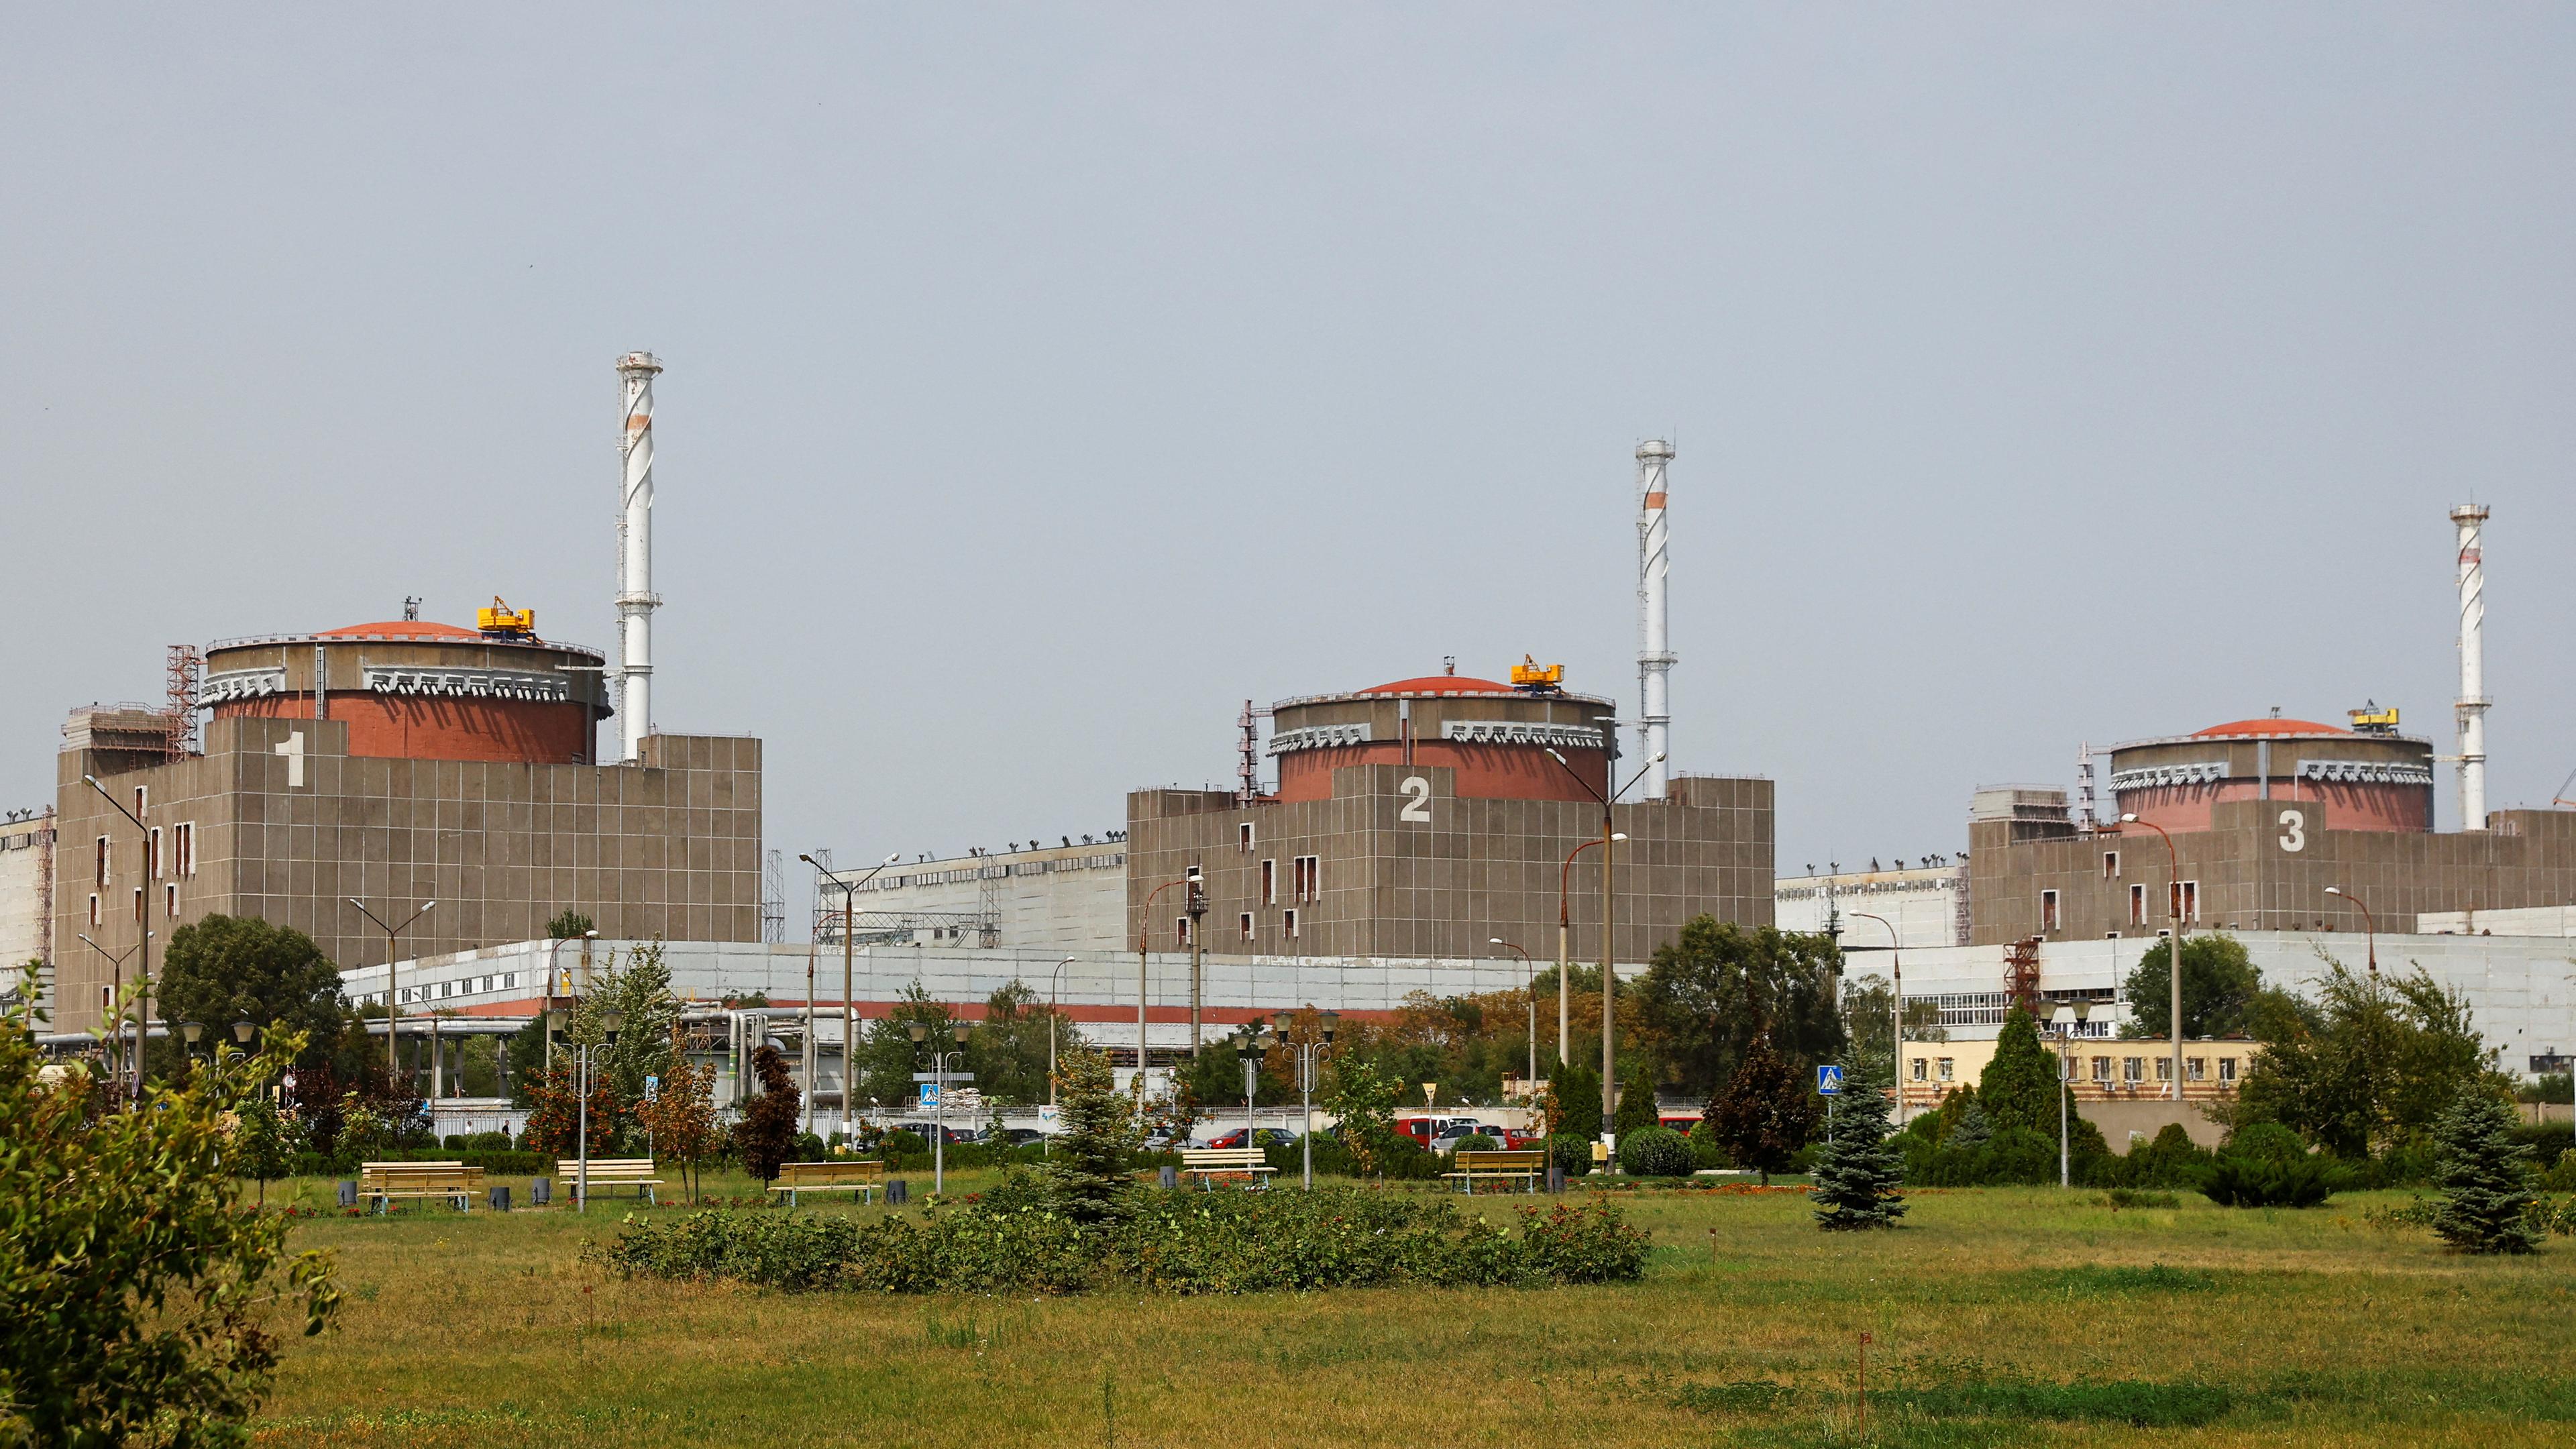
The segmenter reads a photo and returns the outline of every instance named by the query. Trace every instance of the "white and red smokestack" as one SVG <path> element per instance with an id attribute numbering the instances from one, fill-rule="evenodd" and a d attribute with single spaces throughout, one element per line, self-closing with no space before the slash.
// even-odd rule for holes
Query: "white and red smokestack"
<path id="1" fill-rule="evenodd" d="M 1637 446 L 1639 564 L 1638 587 L 1641 633 L 1639 664 L 1641 679 L 1640 736 L 1644 765 L 1643 798 L 1661 798 L 1666 794 L 1669 775 L 1669 725 L 1668 674 L 1677 657 L 1669 649 L 1667 573 L 1666 469 L 1676 450 L 1666 441 L 1650 440 Z"/>
<path id="2" fill-rule="evenodd" d="M 2460 695 L 2456 703 L 2460 811 L 2463 830 L 2485 831 L 2487 818 L 2483 717 L 2490 704 L 2483 687 L 2483 582 L 2482 531 L 2490 510 L 2480 505 L 2461 505 L 2449 513 L 2457 529 L 2457 581 L 2459 596 Z"/>
<path id="3" fill-rule="evenodd" d="M 619 575 L 616 601 L 620 616 L 619 709 L 621 713 L 622 760 L 639 762 L 642 743 L 651 730 L 651 615 L 661 600 L 651 590 L 651 531 L 653 492 L 652 380 L 662 369 L 654 355 L 635 351 L 619 358 L 615 366 L 621 378 L 625 413 L 619 445 L 622 461 Z"/>

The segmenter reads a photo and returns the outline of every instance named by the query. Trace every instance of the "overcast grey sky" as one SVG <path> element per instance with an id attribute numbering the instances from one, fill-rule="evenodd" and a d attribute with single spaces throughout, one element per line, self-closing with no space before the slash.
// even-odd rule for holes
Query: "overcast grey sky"
<path id="1" fill-rule="evenodd" d="M 0 63 L 0 458 L 17 623 L 0 643 L 0 797 L 41 804 L 67 705 L 159 695 L 164 643 L 393 618 L 407 592 L 449 621 L 502 592 L 554 636 L 611 645 L 617 353 L 659 353 L 658 724 L 766 738 L 770 844 L 868 857 L 1112 828 L 1130 786 L 1229 779 L 1238 705 L 1537 655 L 1634 711 L 1632 445 L 1672 433 L 1676 765 L 1778 779 L 1780 865 L 1957 850 L 1976 783 L 2070 780 L 2076 746 L 2195 727 L 2268 708 L 2328 720 L 2374 696 L 2450 748 L 2452 503 L 2489 501 L 2492 797 L 2539 804 L 2576 763 L 2566 651 L 2576 269 L 2576 9 L 2334 6 L 1576 7 L 236 8 L 17 7 Z"/>

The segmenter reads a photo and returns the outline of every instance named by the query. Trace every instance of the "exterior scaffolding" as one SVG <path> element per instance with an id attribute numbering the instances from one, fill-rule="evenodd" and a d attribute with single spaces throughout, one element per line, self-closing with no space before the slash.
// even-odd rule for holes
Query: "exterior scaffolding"
<path id="1" fill-rule="evenodd" d="M 2020 1007 L 2037 1020 L 2043 1015 L 2040 988 L 2040 958 L 2041 937 L 2029 937 L 2010 943 L 2004 949 L 2005 981 L 2006 994 L 2012 1004 Z"/>

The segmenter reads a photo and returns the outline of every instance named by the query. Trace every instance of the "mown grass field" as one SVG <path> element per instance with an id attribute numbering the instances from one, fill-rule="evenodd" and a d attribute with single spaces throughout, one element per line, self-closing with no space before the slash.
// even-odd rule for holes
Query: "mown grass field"
<path id="1" fill-rule="evenodd" d="M 325 1337 L 295 1342 L 255 1434 L 262 1445 L 1227 1445 L 1817 1445 L 1859 1442 L 1859 1338 L 1870 1334 L 1867 1442 L 1904 1445 L 2145 1444 L 2562 1445 L 2576 1430 L 2576 1243 L 2561 1238 L 2533 1259 L 2469 1259 L 2444 1252 L 2425 1232 L 2367 1224 L 2362 1211 L 2403 1195 L 2350 1194 L 2309 1212 L 2228 1211 L 2187 1196 L 2173 1209 L 2114 1210 L 2085 1190 L 1987 1189 L 1919 1193 L 1901 1231 L 1829 1238 L 1811 1228 L 1803 1198 L 1648 1191 L 1621 1199 L 1658 1245 L 1645 1283 L 1547 1291 L 1360 1291 L 1260 1298 L 904 1299 L 619 1281 L 581 1260 L 584 1238 L 611 1234 L 630 1205 L 596 1201 L 592 1214 L 407 1211 L 392 1220 L 317 1219 L 298 1230 L 297 1244 L 336 1250 L 351 1299 Z M 290 1189 L 320 1203 L 327 1183 Z"/>

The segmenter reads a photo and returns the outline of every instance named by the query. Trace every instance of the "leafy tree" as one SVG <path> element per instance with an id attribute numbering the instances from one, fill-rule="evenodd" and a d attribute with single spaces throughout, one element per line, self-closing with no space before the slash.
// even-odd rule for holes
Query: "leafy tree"
<path id="1" fill-rule="evenodd" d="M 942 1051 L 953 1047 L 956 1021 L 945 1004 L 932 1000 L 917 980 L 907 984 L 900 999 L 885 1017 L 868 1024 L 854 1062 L 860 1097 L 890 1106 L 908 1106 L 917 1096 L 912 1074 L 929 1070 L 928 1046 L 913 1042 L 909 1029 L 914 1024 L 925 1026 L 929 1041 Z"/>
<path id="2" fill-rule="evenodd" d="M 658 940 L 632 948 L 621 961 L 612 957 L 575 1008 L 566 1031 L 573 1045 L 591 1044 L 593 1079 L 608 1086 L 623 1126 L 643 1102 L 647 1077 L 668 1077 L 681 1057 L 676 1033 L 679 1005 L 671 990 L 663 943 Z M 616 1042 L 606 1042 L 604 1016 L 611 1010 L 622 1014 Z"/>
<path id="3" fill-rule="evenodd" d="M 1622 1140 L 1632 1133 L 1659 1126 L 1660 1118 L 1654 1085 L 1645 1063 L 1640 1061 L 1633 1064 L 1628 1079 L 1621 1090 L 1612 1130 Z"/>
<path id="4" fill-rule="evenodd" d="M 1046 1100 L 1050 1023 L 1056 1024 L 1059 1059 L 1064 1048 L 1081 1044 L 1081 1037 L 1068 1022 L 1056 1023 L 1056 1015 L 1034 990 L 1016 978 L 989 995 L 984 1019 L 975 1026 L 967 1044 L 967 1063 L 983 1095 L 990 1101 L 1035 1104 Z"/>
<path id="5" fill-rule="evenodd" d="M 1840 954 L 1829 936 L 1779 932 L 1769 926 L 1750 931 L 1703 914 L 1686 924 L 1674 940 L 1656 950 L 1650 970 L 1630 985 L 1627 1019 L 1644 1048 L 1687 1093 L 1705 1094 L 1728 1082 L 1760 1036 L 1796 1070 L 1838 1059 L 1846 1045 L 1843 1026 L 1834 1009 L 1834 977 L 1840 966 Z"/>
<path id="6" fill-rule="evenodd" d="M 2354 1158 L 2426 1135 L 2463 1090 L 2476 1086 L 2501 1093 L 2503 1078 L 2491 1070 L 2495 1052 L 2476 1033 L 2465 1001 L 2419 968 L 2411 976 L 2386 980 L 2354 973 L 2332 962 L 2313 1005 L 2270 991 L 2256 1006 L 2255 1033 L 2262 1045 L 2233 1102 L 2210 1113 L 2233 1126 L 2275 1120 L 2341 1157 Z"/>
<path id="7" fill-rule="evenodd" d="M 775 1046 L 765 1042 L 754 1053 L 752 1066 L 762 1089 L 750 1102 L 732 1131 L 735 1145 L 747 1171 L 763 1182 L 774 1181 L 794 1151 L 801 1097 L 790 1075 L 784 1054 Z"/>
<path id="8" fill-rule="evenodd" d="M 1044 1170 L 1044 1179 L 1059 1210 L 1078 1225 L 1097 1225 L 1122 1215 L 1128 1191 L 1126 1160 L 1136 1141 L 1136 1124 L 1129 1102 L 1114 1090 L 1114 1077 L 1106 1055 L 1083 1045 L 1060 1057 L 1059 1097 L 1063 1127 L 1054 1139 Z"/>
<path id="9" fill-rule="evenodd" d="M 199 1021 L 215 1041 L 231 1042 L 231 1023 L 242 1020 L 301 1033 L 307 1043 L 298 1065 L 314 1066 L 330 1059 L 348 1019 L 339 999 L 343 984 L 336 968 L 307 934 L 253 917 L 214 914 L 178 927 L 171 935 L 156 987 L 155 1009 L 168 1021 Z"/>
<path id="10" fill-rule="evenodd" d="M 1896 1075 L 1895 1054 L 1892 1036 L 1894 993 L 1887 979 L 1870 977 L 1845 983 L 1839 995 L 1839 1013 L 1847 1044 L 1845 1053 L 1850 1080 L 1894 1081 Z M 1920 1042 L 1946 1041 L 1948 1032 L 1939 1023 L 1938 1002 L 1918 997 L 1907 1000 L 1905 1014 L 1905 1039 Z"/>
<path id="11" fill-rule="evenodd" d="M 570 940 L 580 938 L 595 929 L 595 923 L 589 915 L 567 908 L 548 921 L 546 929 L 549 940 Z"/>
<path id="12" fill-rule="evenodd" d="M 295 1154 L 304 1147 L 303 1124 L 283 1113 L 265 1093 L 243 1102 L 237 1110 L 233 1141 L 235 1173 L 258 1181 L 262 1205 L 266 1181 L 291 1175 Z"/>
<path id="13" fill-rule="evenodd" d="M 1596 1142 L 1604 1129 L 1600 1106 L 1600 1079 L 1596 1070 L 1580 1063 L 1561 1063 L 1548 1089 L 1547 1107 L 1550 1136 L 1571 1136 Z"/>
<path id="14" fill-rule="evenodd" d="M 2438 1121 L 2435 1135 L 2438 1149 L 2437 1184 L 2444 1190 L 2431 1215 L 2433 1231 L 2453 1246 L 2474 1254 L 2530 1253 L 2539 1246 L 2540 1234 L 2527 1219 L 2534 1202 L 2528 1149 L 2512 1140 L 2516 1117 L 2501 1094 L 2485 1083 L 2465 1087 Z"/>
<path id="15" fill-rule="evenodd" d="M 1907 1211 L 1899 1190 L 1905 1170 L 1905 1157 L 1888 1132 L 1891 1096 L 1873 1085 L 1845 1093 L 1833 1118 L 1829 1135 L 1813 1166 L 1813 1214 L 1820 1228 L 1827 1231 L 1890 1227 Z"/>
<path id="16" fill-rule="evenodd" d="M 701 1191 L 701 1165 L 720 1154 L 727 1139 L 713 1101 L 714 1066 L 691 1064 L 683 1058 L 675 1061 L 660 1081 L 654 1100 L 639 1106 L 637 1116 L 656 1155 L 678 1162 L 688 1181 L 686 1189 L 693 1199 Z"/>
<path id="17" fill-rule="evenodd" d="M 605 1079 L 596 1077 L 590 1085 L 586 1119 L 578 1085 L 578 1068 L 570 1052 L 558 1051 L 555 1068 L 538 1079 L 524 1137 L 528 1149 L 567 1160 L 582 1155 L 586 1126 L 587 1156 L 608 1156 L 620 1123 L 619 1107 Z M 359 1133 L 363 1108 L 353 1109 L 343 1137 Z"/>
<path id="18" fill-rule="evenodd" d="M 1398 1144 L 1393 1115 L 1403 1086 L 1380 1071 L 1368 1059 L 1336 1052 L 1332 1059 L 1324 1105 L 1336 1116 L 1338 1137 L 1362 1175 L 1381 1175 Z"/>
<path id="19" fill-rule="evenodd" d="M 1817 1099 L 1808 1085 L 1772 1047 L 1767 1035 L 1755 1037 L 1747 1056 L 1704 1114 L 1717 1141 L 1738 1164 L 1758 1170 L 1766 1184 L 1771 1173 L 1784 1169 L 1807 1142 L 1815 1122 Z"/>
<path id="20" fill-rule="evenodd" d="M 2187 936 L 2183 954 L 2184 1035 L 2189 1039 L 2244 1035 L 2251 1028 L 2256 997 L 2261 990 L 2261 977 L 2240 940 L 2224 935 Z M 2171 1038 L 2171 938 L 2167 938 L 2148 950 L 2126 980 L 2126 996 L 2132 1013 L 2122 1035 L 2133 1038 Z"/>
<path id="21" fill-rule="evenodd" d="M 291 1221 L 238 1204 L 229 1163 L 233 1134 L 227 1118 L 285 1070 L 307 1043 L 293 1030 L 272 1035 L 255 1058 L 233 1058 L 149 1093 L 143 1109 L 97 1111 L 84 1082 L 49 1080 L 32 1036 L 38 1021 L 32 979 L 0 1016 L 0 1115 L 9 1143 L 0 1160 L 0 1352 L 0 1444 L 87 1445 L 247 1443 L 246 1422 L 265 1394 L 283 1346 L 265 1323 L 278 1297 L 300 1299 L 305 1334 L 319 1333 L 341 1300 L 327 1255 L 286 1251 Z"/>
<path id="22" fill-rule="evenodd" d="M 2019 1126 L 2056 1136 L 2061 1087 L 2059 1056 L 2041 1042 L 2033 1018 L 2017 1004 L 2007 1012 L 1994 1054 L 1980 1076 L 1976 1097 L 1987 1119 L 1996 1128 Z"/>

